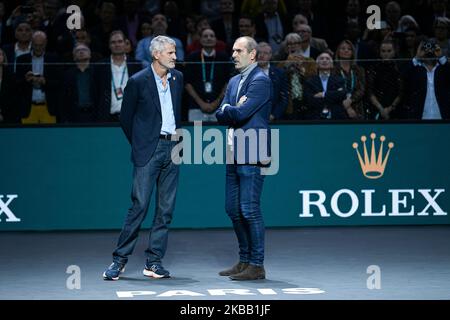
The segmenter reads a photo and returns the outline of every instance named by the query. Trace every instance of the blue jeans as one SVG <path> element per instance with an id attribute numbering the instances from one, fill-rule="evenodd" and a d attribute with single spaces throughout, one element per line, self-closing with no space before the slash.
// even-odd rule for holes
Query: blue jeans
<path id="1" fill-rule="evenodd" d="M 179 167 L 172 162 L 171 157 L 172 148 L 177 144 L 173 141 L 159 140 L 157 147 L 152 157 L 144 167 L 134 167 L 133 178 L 133 185 L 131 197 L 132 201 L 132 206 L 128 211 L 123 228 L 120 234 L 117 246 L 113 254 L 113 261 L 125 264 L 128 260 L 128 256 L 132 253 L 137 241 L 138 234 L 142 223 L 147 215 L 149 205 L 154 186 L 156 183 L 156 196 L 155 213 L 149 237 L 148 247 L 146 250 L 146 256 L 149 264 L 160 264 L 165 254 L 167 248 L 169 225 L 171 222 L 175 204 L 179 171 Z"/>
<path id="2" fill-rule="evenodd" d="M 226 211 L 232 221 L 239 245 L 239 250 L 240 262 L 247 263 L 258 266 L 262 266 L 264 261 L 264 237 L 265 229 L 260 207 L 260 200 L 264 179 L 260 167 L 251 165 L 242 165 L 228 164 L 226 167 Z"/>

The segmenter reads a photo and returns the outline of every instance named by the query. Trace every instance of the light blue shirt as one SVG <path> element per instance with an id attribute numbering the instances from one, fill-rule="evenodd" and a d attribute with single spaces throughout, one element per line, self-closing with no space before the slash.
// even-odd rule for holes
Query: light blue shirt
<path id="1" fill-rule="evenodd" d="M 166 87 L 163 86 L 163 80 L 158 75 L 154 69 L 152 64 L 151 66 L 154 76 L 156 83 L 159 96 L 160 106 L 161 104 L 162 121 L 162 125 L 160 133 L 163 134 L 176 134 L 176 126 L 171 95 L 170 85 L 169 81 L 171 81 L 171 76 L 170 71 L 167 75 Z"/>
<path id="2" fill-rule="evenodd" d="M 431 120 L 437 120 L 442 119 L 442 115 L 441 115 L 435 92 L 435 88 L 434 81 L 435 72 L 439 64 L 436 64 L 434 68 L 430 72 L 424 64 L 415 58 L 414 58 L 412 63 L 416 66 L 421 66 L 425 68 L 427 73 L 427 90 L 424 108 L 422 116 L 422 119 Z M 444 65 L 447 61 L 447 58 L 444 56 L 439 59 L 440 64 Z"/>
<path id="3" fill-rule="evenodd" d="M 322 84 L 324 94 L 325 92 L 326 94 L 327 88 L 329 77 L 329 75 L 321 74 L 320 77 Z"/>
<path id="4" fill-rule="evenodd" d="M 37 57 L 33 55 L 32 56 L 32 71 L 34 74 L 38 74 L 42 76 L 44 75 L 44 55 Z M 32 94 L 32 101 L 41 103 L 46 101 L 46 97 L 45 93 L 42 89 L 41 87 L 33 87 Z"/>
<path id="5" fill-rule="evenodd" d="M 150 47 L 151 41 L 155 37 L 151 36 L 143 39 L 138 42 L 136 49 L 135 58 L 140 61 L 141 61 L 144 67 L 148 67 L 152 62 L 152 58 L 150 52 Z M 180 61 L 184 61 L 184 51 L 182 43 L 178 38 L 172 37 L 168 37 L 175 41 L 176 45 L 176 52 L 177 60 Z"/>

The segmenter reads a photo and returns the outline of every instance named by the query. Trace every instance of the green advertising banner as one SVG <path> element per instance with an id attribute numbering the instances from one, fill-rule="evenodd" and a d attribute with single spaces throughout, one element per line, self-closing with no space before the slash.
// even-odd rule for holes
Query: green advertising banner
<path id="1" fill-rule="evenodd" d="M 262 201 L 262 210 L 267 227 L 449 224 L 450 193 L 450 123 L 425 123 L 421 124 L 347 124 L 283 125 L 273 126 L 273 163 L 265 179 Z M 131 204 L 132 165 L 130 159 L 130 147 L 119 127 L 47 128 L 0 128 L 0 230 L 70 230 L 119 229 Z M 172 228 L 211 228 L 232 227 L 224 209 L 225 185 L 225 127 L 191 126 L 187 135 L 180 175 L 178 196 Z M 149 227 L 153 214 L 153 205 L 149 211 L 144 227 Z"/>

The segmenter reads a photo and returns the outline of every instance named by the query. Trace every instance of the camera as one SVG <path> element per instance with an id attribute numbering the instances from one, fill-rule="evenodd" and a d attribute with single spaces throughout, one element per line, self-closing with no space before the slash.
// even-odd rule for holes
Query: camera
<path id="1" fill-rule="evenodd" d="M 435 58 L 436 56 L 436 54 L 435 54 L 438 49 L 438 45 L 435 41 L 431 40 L 428 40 L 424 41 L 421 48 L 424 53 L 424 57 L 427 58 Z"/>

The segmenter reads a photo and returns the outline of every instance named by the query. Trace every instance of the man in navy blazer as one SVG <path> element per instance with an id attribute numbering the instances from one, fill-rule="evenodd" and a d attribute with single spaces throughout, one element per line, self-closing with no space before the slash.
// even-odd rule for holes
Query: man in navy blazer
<path id="1" fill-rule="evenodd" d="M 228 153 L 231 157 L 227 156 L 226 175 L 226 211 L 232 222 L 239 244 L 239 262 L 229 269 L 219 272 L 220 276 L 228 276 L 233 280 L 256 280 L 265 278 L 264 259 L 264 224 L 260 208 L 260 200 L 264 179 L 262 172 L 262 167 L 270 163 L 270 138 L 269 119 L 272 107 L 272 84 L 270 79 L 257 65 L 256 59 L 257 51 L 257 44 L 252 37 L 241 37 L 236 40 L 233 46 L 233 59 L 239 74 L 233 77 L 229 82 L 224 99 L 216 114 L 219 123 L 228 125 L 227 140 Z"/>
<path id="2" fill-rule="evenodd" d="M 168 229 L 174 209 L 178 179 L 179 167 L 171 160 L 171 153 L 177 142 L 175 137 L 176 129 L 180 127 L 181 117 L 181 103 L 183 88 L 183 77 L 182 73 L 174 69 L 176 58 L 176 43 L 171 39 L 164 36 L 158 36 L 153 39 L 150 46 L 153 63 L 147 68 L 137 73 L 130 78 L 125 89 L 120 119 L 121 126 L 132 148 L 132 161 L 134 165 L 132 195 L 132 206 L 129 210 L 115 250 L 113 254 L 113 262 L 103 274 L 104 280 L 118 280 L 135 246 L 141 225 L 146 216 L 153 189 L 156 183 L 156 208 L 146 253 L 146 261 L 143 273 L 146 277 L 165 278 L 170 276 L 168 271 L 161 264 L 166 251 L 168 239 Z"/>

